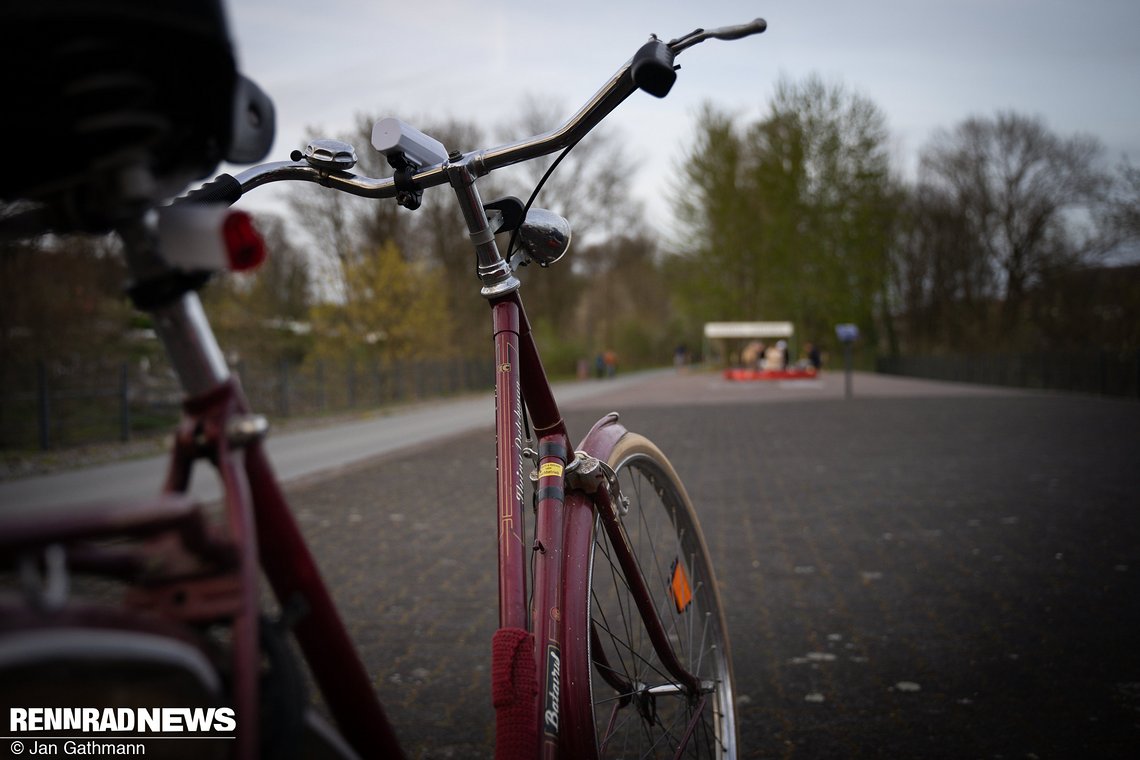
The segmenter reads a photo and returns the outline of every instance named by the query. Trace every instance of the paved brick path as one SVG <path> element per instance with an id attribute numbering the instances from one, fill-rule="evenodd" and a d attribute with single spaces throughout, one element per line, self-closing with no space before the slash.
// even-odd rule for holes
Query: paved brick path
<path id="1" fill-rule="evenodd" d="M 566 414 L 578 434 L 604 410 L 623 407 L 626 425 L 651 437 L 669 454 L 694 498 L 720 575 L 734 648 L 744 758 L 974 758 L 1135 757 L 1140 738 L 1140 404 L 1074 396 L 1030 394 L 858 375 L 853 400 L 844 402 L 839 374 L 812 386 L 730 385 L 708 375 L 661 376 Z M 291 489 L 295 505 L 393 719 L 413 757 L 488 757 L 493 736 L 487 664 L 495 617 L 492 432 L 488 429 Z"/>

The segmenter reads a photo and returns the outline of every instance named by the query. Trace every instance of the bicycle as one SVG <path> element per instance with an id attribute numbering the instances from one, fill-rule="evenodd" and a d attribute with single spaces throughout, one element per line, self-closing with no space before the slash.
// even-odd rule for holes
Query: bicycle
<path id="1" fill-rule="evenodd" d="M 446 184 L 456 193 L 474 247 L 482 295 L 491 306 L 495 363 L 499 628 L 492 640 L 492 699 L 496 712 L 496 757 L 736 757 L 737 733 L 731 653 L 711 560 L 691 501 L 671 463 L 652 442 L 625 429 L 613 412 L 599 420 L 575 448 L 559 411 L 520 299 L 517 266 L 554 264 L 568 249 L 571 229 L 565 219 L 531 205 L 510 197 L 484 203 L 475 180 L 500 168 L 571 148 L 638 87 L 662 98 L 676 80 L 675 55 L 707 39 L 737 39 L 766 30 L 761 18 L 744 25 L 692 32 L 667 43 L 652 36 L 575 115 L 550 132 L 490 149 L 453 151 L 395 118 L 377 122 L 371 140 L 395 171 L 388 179 L 354 175 L 355 149 L 337 140 L 316 140 L 287 160 L 220 177 L 153 213 L 146 209 L 114 219 L 134 282 L 131 299 L 151 316 L 187 396 L 163 492 L 154 502 L 6 517 L 0 527 L 0 557 L 21 571 L 24 599 L 3 604 L 0 662 L 9 682 L 42 685 L 23 703 L 63 698 L 100 704 L 111 675 L 142 690 L 132 703 L 232 705 L 233 755 L 403 757 L 397 740 L 261 447 L 268 424 L 251 409 L 219 349 L 196 293 L 224 259 L 243 267 L 263 255 L 241 216 L 225 216 L 226 208 L 252 189 L 276 181 L 303 181 L 416 209 L 426 189 Z M 117 578 L 128 590 L 121 605 L 68 603 L 67 581 L 80 573 Z M 198 459 L 212 462 L 225 488 L 221 515 L 212 515 L 185 494 Z M 286 641 L 291 632 L 340 731 L 325 726 L 306 703 L 302 676 Z M 258 570 L 263 571 L 282 610 L 278 621 L 262 619 Z M 37 208 L 29 218 L 3 223 L 20 231 L 57 220 Z M 511 233 L 505 257 L 495 242 L 499 233 Z M 528 542 L 524 525 L 529 511 L 535 524 Z"/>

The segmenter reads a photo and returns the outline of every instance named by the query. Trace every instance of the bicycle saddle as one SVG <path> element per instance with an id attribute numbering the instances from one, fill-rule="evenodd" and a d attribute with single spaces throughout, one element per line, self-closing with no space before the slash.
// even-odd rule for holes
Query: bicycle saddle
<path id="1" fill-rule="evenodd" d="M 221 0 L 108 0 L 78 3 L 71 0 L 38 0 L 34 3 L 5 3 L 0 9 L 0 26 L 9 31 L 10 42 L 0 48 L 0 78 L 10 114 L 0 124 L 7 165 L 0 178 L 0 200 L 36 200 L 66 212 L 68 227 L 80 231 L 101 231 L 182 190 L 189 182 L 213 173 L 221 160 L 247 164 L 262 159 L 272 144 L 274 128 L 273 102 L 252 82 L 238 73 Z"/>

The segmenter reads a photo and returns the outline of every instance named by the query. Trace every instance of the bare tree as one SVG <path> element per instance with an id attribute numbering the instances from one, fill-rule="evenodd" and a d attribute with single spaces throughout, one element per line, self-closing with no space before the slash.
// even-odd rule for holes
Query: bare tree
<path id="1" fill-rule="evenodd" d="M 976 349 L 987 330 L 987 303 L 991 280 L 984 256 L 979 252 L 967 233 L 968 225 L 964 212 L 945 189 L 921 183 L 909 190 L 901 204 L 896 237 L 891 247 L 891 287 L 896 312 L 900 318 L 901 337 L 908 351 L 935 351 L 948 347 Z"/>
<path id="2" fill-rule="evenodd" d="M 1018 323 L 1027 291 L 1045 272 L 1083 260 L 1103 250 L 1103 242 L 1084 223 L 1091 219 L 1106 187 L 1106 176 L 1099 166 L 1103 147 L 1095 138 L 1079 135 L 1063 139 L 1049 130 L 1041 120 L 1005 111 L 992 118 L 969 118 L 952 131 L 939 134 L 923 152 L 921 160 L 921 181 L 948 193 L 964 216 L 969 247 L 985 258 L 981 264 L 989 270 L 989 296 L 1002 301 L 1003 333 L 1008 334 Z"/>
<path id="3" fill-rule="evenodd" d="M 443 291 L 444 308 L 440 316 L 451 324 L 440 324 L 440 331 L 455 335 L 454 342 L 461 350 L 487 335 L 485 309 L 477 295 L 479 285 L 473 274 L 473 261 L 462 218 L 453 195 L 444 187 L 425 192 L 422 205 L 416 212 L 401 208 L 393 201 L 363 199 L 318 187 L 298 186 L 290 196 L 290 207 L 313 237 L 318 258 L 325 263 L 334 297 L 348 307 L 354 290 L 347 284 L 348 273 L 359 269 L 362 258 L 371 257 L 391 244 L 406 261 L 439 274 L 430 280 Z M 393 173 L 385 158 L 371 147 L 371 128 L 377 117 L 370 114 L 359 115 L 354 133 L 339 137 L 355 146 L 358 159 L 357 172 L 380 178 Z M 413 123 L 451 149 L 472 150 L 483 143 L 482 131 L 473 124 L 454 120 L 435 122 L 424 119 Z M 494 193 L 494 186 L 486 182 L 484 193 Z M 412 270 L 389 269 L 394 272 Z"/>
<path id="4" fill-rule="evenodd" d="M 634 164 L 628 156 L 626 146 L 612 131 L 600 126 L 577 144 L 548 179 L 536 204 L 559 213 L 571 221 L 576 232 L 595 239 L 618 234 L 630 234 L 639 217 L 639 207 L 631 197 L 631 180 L 634 175 Z M 523 100 L 518 117 L 498 130 L 503 140 L 513 140 L 549 131 L 557 127 L 569 113 L 558 101 L 529 97 Z M 557 154 L 521 164 L 511 175 L 522 185 L 515 191 L 524 200 L 556 158 Z"/>
<path id="5" fill-rule="evenodd" d="M 1134 253 L 1140 240 L 1140 168 L 1125 160 L 1119 167 L 1105 209 L 1105 215 L 1102 221 L 1112 238 L 1112 243 Z"/>
<path id="6" fill-rule="evenodd" d="M 521 273 L 529 315 L 537 323 L 545 323 L 556 335 L 581 307 L 584 289 L 582 285 L 597 285 L 604 300 L 613 297 L 609 278 L 600 276 L 614 268 L 619 245 L 616 238 L 638 235 L 640 207 L 630 194 L 634 168 L 623 143 L 613 132 L 600 128 L 593 131 L 570 151 L 546 181 L 534 204 L 560 214 L 570 221 L 575 238 L 567 258 L 546 269 L 531 267 Z M 568 114 L 566 109 L 554 101 L 529 98 L 524 101 L 517 119 L 499 129 L 501 139 L 508 141 L 543 133 L 557 127 Z M 557 157 L 552 155 L 519 166 L 503 174 L 505 191 L 526 200 Z M 593 310 L 586 328 L 591 340 L 597 341 L 611 331 L 611 310 Z"/>
<path id="7" fill-rule="evenodd" d="M 433 280 L 442 290 L 451 325 L 441 325 L 461 351 L 480 344 L 489 336 L 486 306 L 478 296 L 479 283 L 474 276 L 474 260 L 462 216 L 452 193 L 441 187 L 425 193 L 422 207 L 413 213 L 392 203 L 362 200 L 319 188 L 301 187 L 291 198 L 293 212 L 305 223 L 334 275 L 335 293 L 342 302 L 352 297 L 345 278 L 362 256 L 369 256 L 393 243 L 406 261 L 424 266 L 440 275 Z M 523 273 L 532 318 L 554 324 L 571 317 L 579 289 L 572 281 L 584 271 L 601 272 L 613 266 L 610 247 L 599 243 L 618 232 L 627 235 L 637 228 L 638 210 L 630 195 L 632 168 L 620 142 L 603 130 L 588 137 L 569 154 L 546 183 L 537 204 L 565 215 L 573 224 L 576 244 L 572 258 L 540 273 Z M 480 191 L 485 203 L 503 194 L 514 194 L 525 201 L 555 156 L 479 180 Z M 517 120 L 499 130 L 503 142 L 553 129 L 565 115 L 561 108 L 535 100 L 526 101 Z M 484 132 L 471 122 L 421 120 L 413 123 L 452 150 L 470 151 L 488 144 Z M 359 171 L 372 176 L 390 176 L 392 169 L 369 145 L 373 115 L 361 115 L 354 134 L 342 138 L 356 145 Z M 499 241 L 505 254 L 506 239 Z"/>

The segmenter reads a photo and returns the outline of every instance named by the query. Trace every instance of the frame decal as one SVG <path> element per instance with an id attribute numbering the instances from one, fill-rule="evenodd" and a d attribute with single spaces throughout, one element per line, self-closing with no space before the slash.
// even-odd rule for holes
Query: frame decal
<path id="1" fill-rule="evenodd" d="M 560 690 L 561 660 L 558 646 L 554 644 L 548 644 L 546 662 L 546 692 L 544 696 L 543 724 L 544 732 L 547 736 L 558 737 L 560 712 L 559 710 Z"/>
<path id="2" fill-rule="evenodd" d="M 539 477 L 562 477 L 564 470 L 564 468 L 562 464 L 555 462 L 547 462 L 549 463 L 542 464 L 539 470 Z"/>

